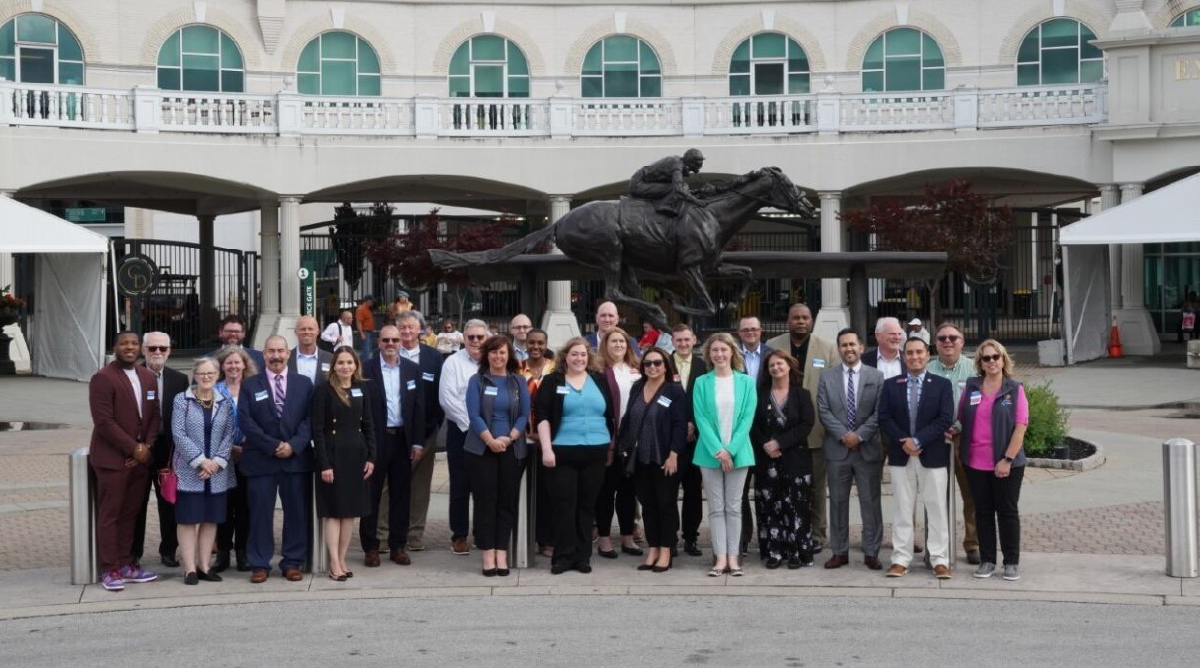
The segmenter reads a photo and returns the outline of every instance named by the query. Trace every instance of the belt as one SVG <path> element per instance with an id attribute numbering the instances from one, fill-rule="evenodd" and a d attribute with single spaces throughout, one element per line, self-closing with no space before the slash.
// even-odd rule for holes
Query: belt
<path id="1" fill-rule="evenodd" d="M 405 428 L 401 427 L 386 427 L 385 432 L 389 435 L 395 436 L 403 434 Z"/>

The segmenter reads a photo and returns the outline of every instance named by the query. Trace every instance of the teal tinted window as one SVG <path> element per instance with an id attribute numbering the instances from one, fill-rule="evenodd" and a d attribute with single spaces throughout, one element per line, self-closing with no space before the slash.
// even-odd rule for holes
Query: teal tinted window
<path id="1" fill-rule="evenodd" d="M 1181 14 L 1171 21 L 1168 27 L 1183 27 L 1200 25 L 1200 8 L 1196 8 L 1188 11 Z"/>
<path id="2" fill-rule="evenodd" d="M 527 61 L 523 53 L 512 41 L 500 36 L 488 34 L 475 36 L 462 44 L 452 57 L 450 65 L 449 89 L 451 97 L 529 97 L 529 70 Z"/>
<path id="3" fill-rule="evenodd" d="M 865 52 L 862 69 L 863 92 L 933 90 L 945 89 L 945 65 L 943 55 L 936 41 L 926 33 L 913 28 L 903 27 L 892 29 L 875 39 Z"/>
<path id="4" fill-rule="evenodd" d="M 84 68 L 82 50 L 79 43 L 70 30 L 50 16 L 34 13 L 20 14 L 0 26 L 0 75 L 8 80 L 31 83 L 82 85 Z"/>
<path id="5" fill-rule="evenodd" d="M 1102 51 L 1088 42 L 1096 39 L 1094 32 L 1077 20 L 1066 18 L 1059 18 L 1045 22 L 1031 30 L 1024 38 L 1018 51 L 1017 70 L 1017 85 L 1042 85 L 1092 83 L 1104 77 L 1104 60 Z"/>
<path id="6" fill-rule="evenodd" d="M 735 49 L 730 63 L 729 92 L 730 96 L 757 95 L 802 94 L 809 92 L 810 71 L 806 53 L 797 42 L 784 34 L 775 32 L 767 32 L 757 34 L 745 40 Z"/>
<path id="7" fill-rule="evenodd" d="M 591 47 L 585 57 L 583 70 L 581 74 L 581 93 L 585 97 L 656 97 L 661 95 L 661 69 L 659 61 L 652 48 L 645 41 L 630 35 L 612 35 L 601 40 Z"/>
<path id="8" fill-rule="evenodd" d="M 358 96 L 377 96 L 381 94 L 381 83 L 380 68 L 377 54 L 367 42 L 353 33 L 342 31 L 329 31 L 311 40 L 301 52 L 297 66 L 298 92 L 308 95 Z"/>
<path id="9" fill-rule="evenodd" d="M 181 28 L 165 41 L 160 49 L 157 65 L 159 89 L 206 92 L 244 92 L 243 60 L 235 42 L 221 30 L 207 25 L 192 25 Z"/>

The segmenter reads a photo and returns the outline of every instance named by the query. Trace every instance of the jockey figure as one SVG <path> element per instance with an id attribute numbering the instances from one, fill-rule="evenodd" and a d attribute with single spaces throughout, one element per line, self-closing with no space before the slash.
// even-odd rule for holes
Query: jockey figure
<path id="1" fill-rule="evenodd" d="M 692 148 L 686 151 L 683 156 L 668 156 L 638 170 L 631 178 L 629 184 L 629 195 L 635 198 L 653 201 L 656 212 L 673 217 L 681 217 L 685 201 L 703 208 L 707 204 L 695 197 L 684 180 L 690 174 L 698 173 L 703 165 L 704 157 L 700 150 Z"/>

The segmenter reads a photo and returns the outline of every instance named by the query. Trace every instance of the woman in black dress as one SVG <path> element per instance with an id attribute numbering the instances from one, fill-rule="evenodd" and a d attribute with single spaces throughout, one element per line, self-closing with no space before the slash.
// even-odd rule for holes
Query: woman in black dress
<path id="1" fill-rule="evenodd" d="M 756 503 L 759 520 L 759 536 L 760 556 L 768 569 L 775 569 L 785 562 L 790 569 L 812 565 L 813 538 L 810 517 L 812 464 L 807 444 L 807 438 L 815 422 L 810 393 L 802 387 L 798 362 L 787 351 L 772 351 L 761 361 L 758 406 L 751 430 L 751 438 L 756 454 Z"/>
<path id="2" fill-rule="evenodd" d="M 316 468 L 320 476 L 316 491 L 317 514 L 324 519 L 325 544 L 329 554 L 328 576 L 333 580 L 343 581 L 352 576 L 346 565 L 346 557 L 356 518 L 366 514 L 369 506 L 369 480 L 374 468 L 375 444 L 366 386 L 363 382 L 358 356 L 352 348 L 342 345 L 334 353 L 328 382 L 318 385 L 314 392 L 311 407 L 311 420 Z"/>

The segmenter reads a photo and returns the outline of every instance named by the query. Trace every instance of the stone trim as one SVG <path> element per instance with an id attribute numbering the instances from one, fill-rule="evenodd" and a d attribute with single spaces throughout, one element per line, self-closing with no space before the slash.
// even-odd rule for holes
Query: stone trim
<path id="1" fill-rule="evenodd" d="M 262 51 L 256 47 L 260 41 L 257 36 L 249 30 L 243 21 L 239 21 L 218 8 L 208 7 L 205 16 L 205 21 L 199 24 L 195 19 L 195 13 L 192 7 L 185 7 L 172 11 L 150 25 L 147 29 L 142 51 L 142 63 L 156 68 L 158 56 L 165 41 L 181 28 L 192 25 L 205 25 L 220 29 L 234 40 L 242 56 L 244 72 L 263 67 L 261 55 Z"/>
<path id="2" fill-rule="evenodd" d="M 331 14 L 327 11 L 322 11 L 296 28 L 289 30 L 291 37 L 286 39 L 278 64 L 279 71 L 287 77 L 295 74 L 299 56 L 303 49 L 315 38 L 323 33 L 338 30 L 355 34 L 369 44 L 374 50 L 380 62 L 381 75 L 397 74 L 398 64 L 395 56 L 389 46 L 389 40 L 383 33 L 379 32 L 375 25 L 350 13 L 346 14 L 343 28 L 335 28 Z"/>
<path id="3" fill-rule="evenodd" d="M 734 26 L 716 46 L 714 50 L 712 70 L 711 75 L 727 77 L 732 56 L 738 45 L 756 34 L 767 32 L 775 32 L 785 34 L 799 44 L 807 56 L 811 73 L 815 74 L 827 71 L 828 67 L 827 60 L 820 46 L 820 41 L 800 22 L 788 16 L 775 15 L 772 29 L 764 29 L 762 14 L 755 9 L 753 15 Z"/>
<path id="4" fill-rule="evenodd" d="M 472 37 L 483 34 L 492 34 L 506 38 L 516 44 L 523 52 L 528 63 L 531 78 L 547 76 L 545 60 L 537 46 L 537 41 L 519 26 L 508 21 L 496 19 L 494 32 L 484 33 L 481 19 L 477 17 L 466 21 L 449 31 L 435 51 L 431 71 L 434 76 L 449 77 L 448 69 L 450 61 L 458 47 Z"/>
<path id="5" fill-rule="evenodd" d="M 33 11 L 29 0 L 0 0 L 0 26 L 20 15 L 30 13 L 39 13 L 54 18 L 70 30 L 80 44 L 83 56 L 85 86 L 87 82 L 87 67 L 89 63 L 112 62 L 116 59 L 105 53 L 101 47 L 102 43 L 92 31 L 88 22 L 75 13 L 68 2 L 61 0 L 47 0 L 41 12 Z M 113 48 L 118 47 L 114 41 Z"/>
<path id="6" fill-rule="evenodd" d="M 1094 4 L 1082 2 L 1078 0 L 1066 0 L 1064 16 L 1060 17 L 1049 15 L 1042 8 L 1034 7 L 1012 22 L 1012 27 L 1002 42 L 998 58 L 999 64 L 1012 66 L 1015 72 L 1017 54 L 1021 43 L 1031 30 L 1040 24 L 1056 18 L 1070 18 L 1081 22 L 1094 32 L 1098 39 L 1104 39 L 1115 15 L 1111 12 L 1098 9 Z"/>
<path id="7" fill-rule="evenodd" d="M 1171 21 L 1178 16 L 1194 9 L 1200 8 L 1200 3 L 1194 0 L 1191 2 L 1186 2 L 1184 7 L 1180 9 L 1181 0 L 1158 0 L 1159 7 L 1155 9 L 1145 11 L 1146 15 L 1152 26 L 1156 28 L 1168 28 Z"/>
<path id="8" fill-rule="evenodd" d="M 918 29 L 932 37 L 941 49 L 945 68 L 949 69 L 962 66 L 962 49 L 957 39 L 947 26 L 934 15 L 919 9 L 909 7 L 907 21 L 903 26 L 898 23 L 894 9 L 889 9 L 864 25 L 848 45 L 845 72 L 861 72 L 865 53 L 874 40 L 893 28 L 906 27 Z"/>
<path id="9" fill-rule="evenodd" d="M 624 32 L 616 32 L 614 22 L 610 18 L 596 22 L 584 30 L 568 49 L 564 64 L 563 77 L 577 79 L 581 76 L 582 62 L 588 51 L 603 38 L 620 34 L 636 37 L 647 43 L 654 51 L 658 58 L 663 78 L 678 75 L 678 66 L 668 39 L 651 25 L 636 19 L 626 18 Z"/>

